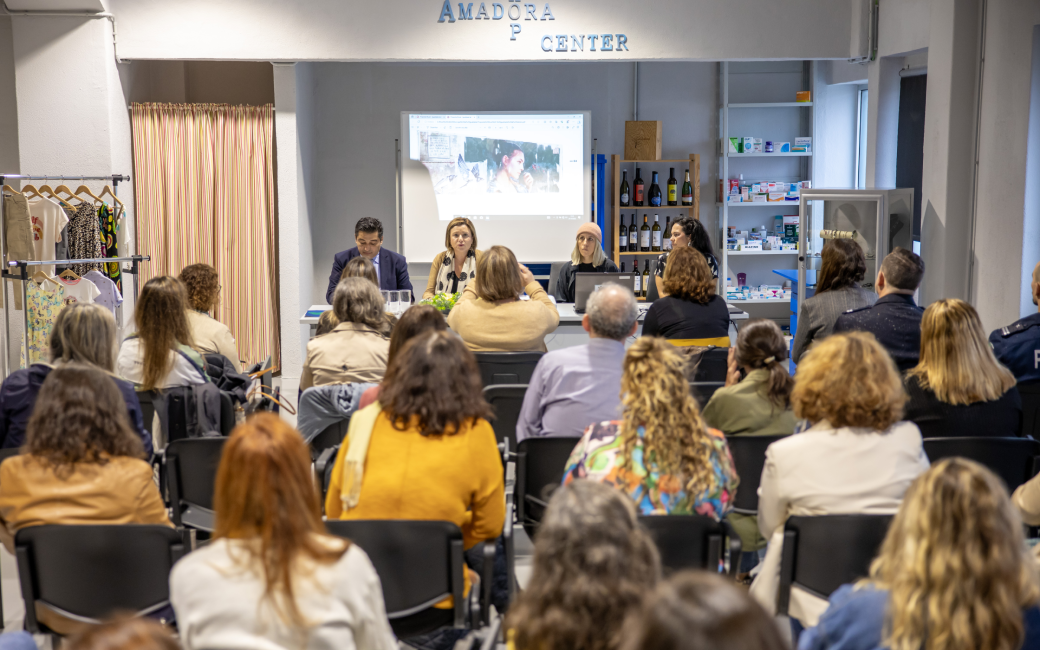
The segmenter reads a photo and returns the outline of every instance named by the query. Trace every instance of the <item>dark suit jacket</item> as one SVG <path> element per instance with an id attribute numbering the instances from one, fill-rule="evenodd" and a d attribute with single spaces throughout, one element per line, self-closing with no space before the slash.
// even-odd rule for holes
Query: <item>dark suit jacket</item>
<path id="1" fill-rule="evenodd" d="M 409 276 L 406 258 L 385 248 L 381 248 L 378 255 L 380 262 L 379 269 L 380 289 L 393 291 L 398 290 L 410 290 L 414 299 L 415 295 Z M 330 277 L 326 295 L 327 302 L 331 304 L 334 291 L 338 283 L 343 269 L 349 260 L 359 256 L 358 247 L 336 254 Z"/>
<path id="2" fill-rule="evenodd" d="M 851 331 L 865 331 L 873 333 L 881 345 L 888 350 L 899 369 L 903 373 L 917 365 L 920 354 L 920 326 L 924 309 L 915 304 L 912 296 L 901 294 L 890 294 L 878 299 L 872 307 L 849 311 L 841 315 L 836 322 L 833 330 L 834 334 Z"/>

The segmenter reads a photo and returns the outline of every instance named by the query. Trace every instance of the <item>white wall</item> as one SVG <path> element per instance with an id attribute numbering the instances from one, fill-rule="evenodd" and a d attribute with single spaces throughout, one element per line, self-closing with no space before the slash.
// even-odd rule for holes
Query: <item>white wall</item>
<path id="1" fill-rule="evenodd" d="M 314 282 L 311 294 L 314 303 L 323 303 L 334 253 L 353 246 L 353 226 L 361 216 L 379 217 L 385 225 L 384 244 L 396 249 L 394 181 L 394 139 L 399 137 L 401 111 L 518 110 L 588 109 L 592 111 L 592 133 L 601 154 L 623 154 L 624 122 L 632 118 L 633 70 L 632 63 L 499 64 L 417 64 L 311 63 L 314 82 L 314 169 L 308 174 L 314 197 L 310 228 L 321 235 L 313 239 Z M 701 218 L 714 225 L 714 162 L 717 66 L 705 63 L 643 63 L 639 73 L 639 119 L 663 121 L 663 159 L 686 158 L 689 153 L 701 153 Z M 413 285 L 421 291 L 425 286 L 429 260 L 412 260 Z M 481 247 L 504 242 L 480 242 Z"/>

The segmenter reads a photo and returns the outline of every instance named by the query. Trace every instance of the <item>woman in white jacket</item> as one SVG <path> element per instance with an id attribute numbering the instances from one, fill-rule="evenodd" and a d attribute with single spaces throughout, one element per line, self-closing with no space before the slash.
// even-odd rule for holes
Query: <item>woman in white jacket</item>
<path id="1" fill-rule="evenodd" d="M 791 399 L 795 415 L 813 425 L 808 430 L 775 443 L 768 448 L 759 491 L 758 523 L 762 535 L 770 541 L 762 569 L 751 588 L 751 594 L 771 613 L 775 613 L 784 524 L 788 517 L 839 514 L 896 514 L 904 494 L 914 479 L 930 467 L 918 428 L 912 423 L 900 422 L 907 397 L 894 362 L 870 333 L 857 332 L 832 336 L 816 345 L 800 362 Z M 788 615 L 806 627 L 814 626 L 828 602 L 793 586 Z"/>

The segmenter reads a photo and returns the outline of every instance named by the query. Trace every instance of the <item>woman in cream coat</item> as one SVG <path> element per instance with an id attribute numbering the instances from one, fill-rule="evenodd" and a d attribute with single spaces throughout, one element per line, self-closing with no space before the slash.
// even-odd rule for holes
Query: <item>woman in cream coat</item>
<path id="1" fill-rule="evenodd" d="M 767 451 L 759 492 L 758 522 L 761 533 L 770 542 L 761 572 L 752 584 L 751 593 L 768 612 L 775 614 L 784 526 L 787 517 L 835 514 L 896 514 L 904 494 L 914 479 L 930 467 L 918 428 L 912 423 L 900 422 L 906 397 L 899 374 L 891 358 L 871 334 L 858 332 L 832 336 L 813 347 L 799 366 L 791 400 L 796 416 L 813 424 L 808 430 L 772 444 Z M 788 615 L 808 628 L 815 625 L 829 603 L 793 586 Z"/>

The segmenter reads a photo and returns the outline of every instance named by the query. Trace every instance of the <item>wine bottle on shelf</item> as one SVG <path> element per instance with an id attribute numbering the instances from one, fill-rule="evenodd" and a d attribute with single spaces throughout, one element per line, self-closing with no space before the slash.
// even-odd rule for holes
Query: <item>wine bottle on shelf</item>
<path id="1" fill-rule="evenodd" d="M 655 170 L 652 174 L 652 182 L 648 192 L 648 198 L 650 206 L 660 206 L 662 202 L 662 194 L 658 182 L 658 174 Z"/>
<path id="2" fill-rule="evenodd" d="M 642 207 L 644 199 L 644 183 L 640 174 L 640 168 L 637 167 L 636 170 L 634 182 L 634 196 L 633 205 Z"/>
<path id="3" fill-rule="evenodd" d="M 682 189 L 682 206 L 692 206 L 693 202 L 693 188 L 690 179 L 690 173 L 688 168 L 685 174 L 685 180 Z"/>
<path id="4" fill-rule="evenodd" d="M 644 220 L 640 229 L 639 248 L 640 252 L 650 252 L 651 248 L 651 229 L 648 223 L 648 218 L 646 214 L 644 214 Z"/>
<path id="5" fill-rule="evenodd" d="M 677 181 L 674 175 L 674 168 L 670 168 L 670 174 L 667 183 L 667 199 L 669 207 L 678 205 L 677 194 Z"/>
<path id="6" fill-rule="evenodd" d="M 636 223 L 637 215 L 633 214 L 628 233 L 628 252 L 639 252 L 639 235 Z"/>
<path id="7" fill-rule="evenodd" d="M 628 230 L 622 218 L 618 220 L 620 221 L 618 248 L 619 251 L 626 251 L 628 246 Z"/>
<path id="8" fill-rule="evenodd" d="M 672 251 L 671 230 L 670 215 L 666 217 L 666 223 L 664 228 L 662 246 L 662 250 L 667 251 Z"/>
<path id="9" fill-rule="evenodd" d="M 620 206 L 624 207 L 628 207 L 630 202 L 630 188 L 627 179 L 627 171 L 623 171 L 623 176 L 620 188 Z"/>
<path id="10" fill-rule="evenodd" d="M 634 294 L 637 298 L 642 295 L 641 290 L 641 277 L 639 273 L 638 266 L 638 260 L 633 260 L 633 274 L 634 278 L 633 283 L 633 288 Z"/>
<path id="11" fill-rule="evenodd" d="M 659 215 L 655 214 L 655 220 L 652 229 L 652 251 L 657 252 L 661 252 L 662 240 L 662 232 L 659 220 Z"/>
<path id="12" fill-rule="evenodd" d="M 642 275 L 642 282 L 641 297 L 646 298 L 648 294 L 648 287 L 651 280 L 649 266 L 650 261 L 647 258 L 644 262 L 644 269 Z"/>
<path id="13" fill-rule="evenodd" d="M 619 272 L 621 273 L 625 273 L 626 271 L 625 267 L 625 263 L 623 260 L 620 265 L 620 268 Z"/>

